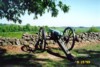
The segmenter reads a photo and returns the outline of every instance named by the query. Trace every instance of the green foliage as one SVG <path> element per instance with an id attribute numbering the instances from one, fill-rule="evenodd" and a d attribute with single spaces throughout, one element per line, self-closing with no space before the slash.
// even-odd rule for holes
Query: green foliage
<path id="1" fill-rule="evenodd" d="M 47 31 L 45 32 L 49 32 L 49 27 L 48 26 L 44 26 L 44 29 Z"/>
<path id="2" fill-rule="evenodd" d="M 33 13 L 34 13 L 34 17 L 35 19 L 38 18 L 38 15 L 42 16 L 46 11 L 49 12 L 49 10 L 51 14 L 54 18 L 55 17 L 57 16 L 59 11 L 58 10 L 59 8 L 65 13 L 66 11 L 67 13 L 69 9 L 69 5 L 68 7 L 67 5 L 62 3 L 61 1 L 57 0 L 0 0 L 0 18 L 3 19 L 1 18 L 6 18 L 8 20 L 12 20 L 12 21 L 21 23 L 22 22 L 20 18 L 20 16 L 25 14 L 25 12 L 26 10 L 29 15 Z M 60 7 L 58 8 L 56 7 Z"/>
<path id="3" fill-rule="evenodd" d="M 100 32 L 100 30 L 99 29 L 95 27 L 92 27 L 87 31 L 88 33 L 93 32 Z"/>
<path id="4" fill-rule="evenodd" d="M 32 26 L 29 24 L 24 25 L 24 26 L 12 24 L 0 24 L 0 32 L 35 32 L 33 33 L 38 32 L 39 27 L 35 26 Z"/>
<path id="5" fill-rule="evenodd" d="M 100 32 L 100 28 L 98 27 L 76 27 L 74 28 L 75 30 L 76 35 L 77 34 L 86 32 L 90 33 L 91 32 Z"/>
<path id="6" fill-rule="evenodd" d="M 21 38 L 24 33 L 27 32 L 30 34 L 33 34 L 38 33 L 40 27 L 38 26 L 32 26 L 29 24 L 23 25 L 25 26 L 20 25 L 10 24 L 0 24 L 0 36 L 5 37 L 12 37 L 10 38 L 16 37 L 17 38 Z M 46 31 L 47 32 L 49 28 L 47 27 L 49 26 L 44 26 L 44 27 Z"/>

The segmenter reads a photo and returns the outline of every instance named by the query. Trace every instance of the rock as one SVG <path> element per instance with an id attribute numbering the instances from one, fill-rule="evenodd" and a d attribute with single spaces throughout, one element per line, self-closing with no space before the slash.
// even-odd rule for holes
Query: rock
<path id="1" fill-rule="evenodd" d="M 30 44 L 26 41 L 24 41 L 23 45 L 28 45 Z"/>
<path id="2" fill-rule="evenodd" d="M 21 45 L 20 40 L 18 39 L 16 39 L 16 45 Z"/>
<path id="3" fill-rule="evenodd" d="M 8 45 L 5 41 L 3 44 L 4 45 Z"/>
<path id="4" fill-rule="evenodd" d="M 13 44 L 9 42 L 6 44 L 11 45 Z"/>
<path id="5" fill-rule="evenodd" d="M 21 45 L 24 45 L 24 41 L 25 40 L 21 39 L 19 40 Z"/>
<path id="6" fill-rule="evenodd" d="M 77 35 L 79 42 L 84 41 L 91 41 L 89 42 L 96 40 L 100 40 L 100 32 L 91 32 L 89 33 L 83 33 L 77 34 Z"/>

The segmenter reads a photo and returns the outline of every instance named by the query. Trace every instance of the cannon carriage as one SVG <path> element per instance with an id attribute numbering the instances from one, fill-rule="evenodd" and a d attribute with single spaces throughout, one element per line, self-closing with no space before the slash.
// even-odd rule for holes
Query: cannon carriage
<path id="1" fill-rule="evenodd" d="M 35 46 L 39 45 L 42 50 L 45 50 L 47 43 L 46 41 L 48 40 L 52 40 L 58 43 L 59 42 L 61 44 L 65 45 L 65 46 L 68 51 L 72 50 L 75 44 L 75 34 L 74 29 L 73 29 L 70 27 L 65 28 L 63 32 L 57 31 L 59 30 L 49 29 L 49 35 L 46 35 L 45 29 L 42 27 L 39 29 L 38 38 L 39 43 Z"/>
<path id="2" fill-rule="evenodd" d="M 53 29 L 49 29 L 48 36 L 46 33 L 45 29 L 42 27 L 40 27 L 39 31 L 37 35 L 38 35 L 38 39 L 35 45 L 35 49 L 33 50 L 38 50 L 45 51 L 47 46 L 48 45 L 47 40 L 52 40 L 57 43 L 62 50 L 65 54 L 67 57 L 68 58 L 72 60 L 73 60 L 74 57 L 72 56 L 70 52 L 73 48 L 75 44 L 75 38 L 76 38 L 75 34 L 74 30 L 75 31 L 73 28 L 69 27 L 65 28 L 63 32 L 61 32 L 57 30 Z M 31 50 L 33 49 L 28 46 L 23 46 L 23 48 L 26 48 L 26 51 Z"/>

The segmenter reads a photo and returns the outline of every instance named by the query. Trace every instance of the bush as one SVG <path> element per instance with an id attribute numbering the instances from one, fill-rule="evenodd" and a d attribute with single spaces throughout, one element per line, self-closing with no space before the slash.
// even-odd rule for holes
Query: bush
<path id="1" fill-rule="evenodd" d="M 100 30 L 96 27 L 89 27 L 91 28 L 87 31 L 88 33 L 93 32 L 100 32 Z"/>

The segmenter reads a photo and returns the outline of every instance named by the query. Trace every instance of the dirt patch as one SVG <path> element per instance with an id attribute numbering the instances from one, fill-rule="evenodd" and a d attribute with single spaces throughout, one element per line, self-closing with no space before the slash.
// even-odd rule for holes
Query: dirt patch
<path id="1" fill-rule="evenodd" d="M 14 54 L 19 53 L 26 53 L 22 51 L 21 48 L 23 46 L 19 45 L 7 45 L 5 46 L 0 46 L 0 48 L 6 49 L 7 53 L 16 53 Z M 82 46 L 92 45 L 90 46 L 100 44 L 100 41 L 91 41 L 93 42 L 86 41 L 88 42 L 84 41 L 86 42 L 76 42 L 74 48 L 74 49 L 84 47 Z M 56 49 L 60 49 L 59 45 L 56 43 L 54 44 L 49 44 L 48 43 L 47 48 L 53 49 L 51 48 Z M 32 45 L 32 47 L 33 47 L 33 46 Z M 49 56 L 49 55 L 48 54 L 48 56 Z"/>
<path id="2" fill-rule="evenodd" d="M 14 45 L 7 45 L 5 46 L 0 46 L 1 49 L 5 49 L 7 52 L 7 54 L 26 54 L 27 52 L 25 52 L 21 50 L 21 47 L 23 46 L 16 45 L 18 46 Z M 62 60 L 62 58 L 59 59 L 59 57 L 52 55 L 46 52 L 36 53 L 31 53 L 33 52 L 29 53 L 29 51 L 28 53 L 34 55 L 38 58 L 45 59 L 50 59 L 55 61 L 58 60 Z M 56 48 L 59 46 L 57 46 L 53 47 Z M 51 48 L 52 48 L 52 47 L 48 47 Z"/>
<path id="3" fill-rule="evenodd" d="M 5 49 L 6 49 L 7 53 L 10 54 L 21 54 L 28 53 L 21 50 L 21 48 L 23 46 L 17 45 L 7 45 L 5 46 L 0 46 L 0 48 Z M 34 55 L 38 58 L 47 59 L 49 58 L 50 59 L 55 61 L 62 60 L 62 58 L 60 58 L 51 54 L 47 53 L 48 52 L 45 52 L 41 53 L 31 53 Z M 77 42 L 75 45 L 74 49 L 79 48 L 80 48 L 87 45 L 91 45 L 91 46 L 96 44 L 100 44 L 100 41 L 95 41 L 97 42 Z M 53 44 L 49 44 L 47 47 L 51 49 L 60 49 L 59 46 L 60 45 L 54 44 L 56 45 Z"/>
<path id="4" fill-rule="evenodd" d="M 82 41 L 84 42 L 76 42 L 74 48 L 74 49 L 83 47 L 88 45 L 92 45 L 90 46 L 100 44 L 100 41 L 90 41 L 92 42 L 86 41 Z"/>
<path id="5" fill-rule="evenodd" d="M 23 46 L 15 45 L 7 45 L 5 46 L 0 46 L 0 48 L 5 49 L 6 49 L 7 53 L 10 54 L 15 54 L 26 53 L 22 51 L 21 48 Z"/>

